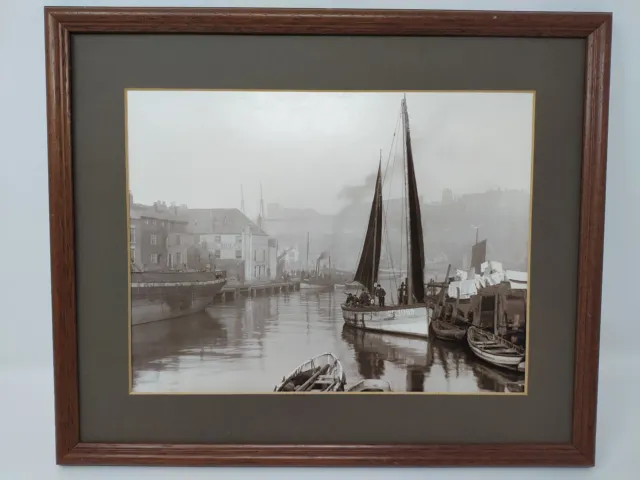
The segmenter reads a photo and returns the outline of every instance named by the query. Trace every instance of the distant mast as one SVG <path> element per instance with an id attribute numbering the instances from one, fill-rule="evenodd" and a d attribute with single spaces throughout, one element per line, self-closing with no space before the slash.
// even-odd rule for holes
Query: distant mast
<path id="1" fill-rule="evenodd" d="M 263 193 L 262 184 L 260 181 L 260 215 L 264 220 L 265 214 L 264 206 Z"/>
<path id="2" fill-rule="evenodd" d="M 306 271 L 309 267 L 309 245 L 310 243 L 309 232 L 307 232 L 307 238 L 306 257 L 306 262 L 305 269 Z"/>
<path id="3" fill-rule="evenodd" d="M 241 212 L 244 214 L 246 214 L 245 209 L 245 205 L 243 189 L 243 185 L 241 183 Z"/>
<path id="4" fill-rule="evenodd" d="M 264 210 L 264 204 L 263 197 L 262 184 L 260 181 L 260 204 L 259 211 L 258 222 L 257 222 L 260 229 L 264 229 L 264 223 L 263 225 L 265 215 Z"/>

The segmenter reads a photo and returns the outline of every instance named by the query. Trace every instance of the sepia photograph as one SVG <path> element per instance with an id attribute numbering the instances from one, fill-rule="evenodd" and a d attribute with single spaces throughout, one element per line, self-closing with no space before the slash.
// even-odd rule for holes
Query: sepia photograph
<path id="1" fill-rule="evenodd" d="M 294 393 L 491 394 L 526 395 L 528 343 L 529 321 L 529 263 L 535 103 L 534 91 L 268 91 L 129 89 L 125 91 L 126 158 L 128 191 L 130 319 L 130 392 L 136 394 L 290 394 Z"/>

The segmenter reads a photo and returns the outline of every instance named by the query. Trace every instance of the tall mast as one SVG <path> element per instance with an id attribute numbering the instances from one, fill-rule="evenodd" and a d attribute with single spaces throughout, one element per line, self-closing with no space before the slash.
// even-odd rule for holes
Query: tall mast
<path id="1" fill-rule="evenodd" d="M 409 132 L 408 115 L 406 104 L 406 95 L 404 95 L 402 102 L 403 140 L 404 138 L 403 149 L 405 164 L 405 177 L 407 197 L 406 196 L 407 208 L 406 232 L 407 248 L 407 276 L 406 293 L 407 303 L 411 303 L 413 298 L 412 264 L 411 245 L 410 199 L 409 196 L 409 173 L 407 153 L 407 148 Z"/>
<path id="2" fill-rule="evenodd" d="M 409 215 L 409 230 L 408 239 L 410 258 L 408 265 L 408 300 L 423 303 L 425 299 L 424 270 L 425 265 L 424 254 L 424 244 L 421 213 L 420 199 L 416 179 L 409 125 L 409 120 L 405 95 L 402 105 L 403 105 L 406 155 L 407 185 L 407 195 Z"/>
<path id="3" fill-rule="evenodd" d="M 241 211 L 244 215 L 245 213 L 245 205 L 243 189 L 243 185 L 241 183 Z"/>
<path id="4" fill-rule="evenodd" d="M 378 231 L 381 227 L 378 223 L 378 219 L 379 215 L 375 215 L 374 219 L 373 238 L 373 252 L 379 252 L 380 252 L 382 246 L 375 241 L 379 238 Z M 379 168 L 378 172 L 378 178 L 376 182 L 376 186 L 374 192 L 374 208 L 378 212 L 380 208 L 380 196 L 378 193 L 379 183 L 378 185 L 381 170 L 382 150 L 380 148 Z M 371 268 L 371 285 L 377 284 L 378 268 Z M 373 258 L 374 265 L 376 264 L 379 266 L 380 257 L 379 259 L 379 253 L 378 254 L 378 258 Z"/>

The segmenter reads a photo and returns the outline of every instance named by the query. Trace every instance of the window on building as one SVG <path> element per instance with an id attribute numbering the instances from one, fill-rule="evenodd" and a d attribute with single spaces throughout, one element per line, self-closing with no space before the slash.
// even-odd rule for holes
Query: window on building
<path id="1" fill-rule="evenodd" d="M 238 259 L 242 258 L 242 254 L 241 250 L 236 250 L 235 253 L 235 258 Z"/>
<path id="2" fill-rule="evenodd" d="M 176 245 L 181 245 L 181 237 L 180 235 L 176 235 Z"/>
<path id="3" fill-rule="evenodd" d="M 182 264 L 182 257 L 181 252 L 176 252 L 176 265 L 179 266 Z"/>
<path id="4" fill-rule="evenodd" d="M 157 245 L 157 235 L 155 234 L 151 234 L 150 239 L 151 246 L 152 245 Z"/>
<path id="5" fill-rule="evenodd" d="M 155 253 L 150 255 L 150 262 L 153 264 L 157 264 L 158 262 L 158 254 Z"/>
<path id="6" fill-rule="evenodd" d="M 219 235 L 217 235 L 214 237 L 214 241 L 217 243 L 221 243 L 221 236 Z"/>
<path id="7" fill-rule="evenodd" d="M 130 243 L 133 244 L 134 244 L 136 240 L 135 239 L 135 226 L 130 226 Z"/>
<path id="8" fill-rule="evenodd" d="M 215 258 L 220 259 L 221 257 L 221 251 L 219 250 L 215 250 Z"/>
<path id="9" fill-rule="evenodd" d="M 152 224 L 155 225 L 157 225 L 157 221 L 154 219 L 153 221 L 152 219 Z"/>
<path id="10" fill-rule="evenodd" d="M 145 224 L 149 224 L 149 219 L 145 219 Z"/>
<path id="11" fill-rule="evenodd" d="M 242 241 L 242 237 L 238 235 L 238 236 L 235 237 L 235 242 L 236 244 L 240 244 Z"/>

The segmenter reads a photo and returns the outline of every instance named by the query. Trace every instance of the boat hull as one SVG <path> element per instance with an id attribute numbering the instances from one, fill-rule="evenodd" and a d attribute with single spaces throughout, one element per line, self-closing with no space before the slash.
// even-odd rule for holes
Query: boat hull
<path id="1" fill-rule="evenodd" d="M 165 274 L 159 279 L 153 278 L 153 281 L 147 281 L 143 278 L 133 278 L 131 286 L 131 326 L 170 319 L 204 311 L 226 284 L 227 279 L 208 279 L 190 278 L 186 275 L 174 274 Z"/>
<path id="2" fill-rule="evenodd" d="M 303 290 L 324 290 L 332 288 L 334 288 L 334 284 L 318 284 L 306 282 L 302 281 L 301 283 L 300 281 L 300 289 Z"/>
<path id="3" fill-rule="evenodd" d="M 311 371 L 320 367 L 328 367 L 329 369 L 324 376 L 331 378 L 331 383 L 321 390 L 323 392 L 337 392 L 344 391 L 344 387 L 346 383 L 346 374 L 341 363 L 335 355 L 328 353 L 323 353 L 304 362 L 297 367 L 287 375 L 283 379 L 274 389 L 275 392 L 283 392 L 285 385 L 298 375 Z M 298 393 L 308 393 L 310 390 L 304 390 Z"/>
<path id="4" fill-rule="evenodd" d="M 374 393 L 391 392 L 392 390 L 389 383 L 387 381 L 376 379 L 365 379 L 360 381 L 352 387 L 348 389 L 348 392 L 353 393 Z"/>
<path id="5" fill-rule="evenodd" d="M 464 338 L 467 332 L 466 328 L 446 322 L 439 320 L 434 320 L 431 324 L 432 330 L 435 337 L 441 340 L 448 341 L 462 341 Z"/>
<path id="6" fill-rule="evenodd" d="M 468 345 L 474 354 L 479 358 L 492 365 L 511 370 L 518 371 L 518 367 L 525 360 L 525 354 L 508 354 L 508 355 L 492 352 L 483 347 L 482 343 L 492 338 L 485 335 L 474 327 L 470 327 L 467 336 Z"/>
<path id="7" fill-rule="evenodd" d="M 345 324 L 355 328 L 377 332 L 424 338 L 429 338 L 429 325 L 432 311 L 422 304 L 414 305 L 386 307 L 378 307 L 360 308 L 341 305 Z"/>

